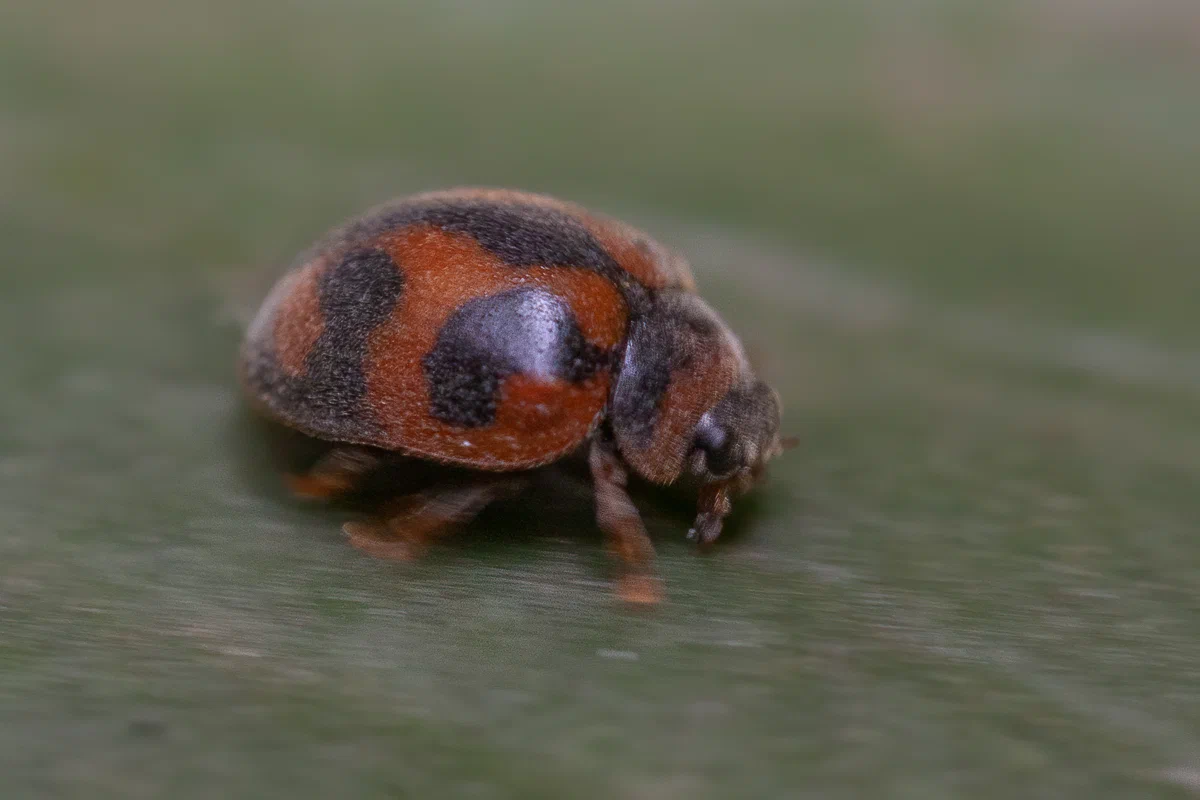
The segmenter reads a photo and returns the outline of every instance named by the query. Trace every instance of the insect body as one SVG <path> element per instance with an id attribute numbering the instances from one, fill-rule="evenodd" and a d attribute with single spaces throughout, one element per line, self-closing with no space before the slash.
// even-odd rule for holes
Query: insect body
<path id="1" fill-rule="evenodd" d="M 254 403 L 274 420 L 338 446 L 293 486 L 302 494 L 329 496 L 348 490 L 387 452 L 468 468 L 476 478 L 467 484 L 435 488 L 389 521 L 347 524 L 352 543 L 378 555 L 410 555 L 427 539 L 473 516 L 490 501 L 519 487 L 524 472 L 559 460 L 589 443 L 599 522 L 626 566 L 620 592 L 630 600 L 654 600 L 653 550 L 625 489 L 628 468 L 653 483 L 671 484 L 689 472 L 704 483 L 693 537 L 705 544 L 715 541 L 733 496 L 750 488 L 767 460 L 780 452 L 780 402 L 775 392 L 755 377 L 735 336 L 698 294 L 687 261 L 628 225 L 546 196 L 499 190 L 463 189 L 412 196 L 376 209 L 336 230 L 305 254 L 271 291 L 248 331 L 241 354 L 241 378 Z"/>

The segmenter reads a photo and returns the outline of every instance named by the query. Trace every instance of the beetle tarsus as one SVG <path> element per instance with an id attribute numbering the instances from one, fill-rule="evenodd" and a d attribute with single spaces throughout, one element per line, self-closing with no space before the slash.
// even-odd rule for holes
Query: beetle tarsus
<path id="1" fill-rule="evenodd" d="M 433 490 L 405 498 L 400 507 L 389 517 L 365 521 L 346 522 L 342 530 L 356 548 L 375 557 L 393 560 L 412 560 L 421 556 L 433 542 L 474 518 L 490 503 L 519 491 L 526 484 L 521 478 L 510 478 L 485 480 Z"/>
<path id="2" fill-rule="evenodd" d="M 355 548 L 373 557 L 386 560 L 406 561 L 415 559 L 419 554 L 417 545 L 403 535 L 397 535 L 386 520 L 347 521 L 341 529 Z"/>
<path id="3" fill-rule="evenodd" d="M 633 605 L 654 605 L 662 600 L 662 588 L 661 583 L 655 576 L 643 573 L 634 573 L 621 576 L 618 581 L 617 592 L 619 598 L 626 603 Z"/>
<path id="4" fill-rule="evenodd" d="M 723 525 L 723 517 L 707 513 L 698 514 L 694 527 L 689 532 L 689 540 L 694 541 L 702 551 L 709 549 L 720 536 Z"/>
<path id="5" fill-rule="evenodd" d="M 698 504 L 698 513 L 692 528 L 688 531 L 688 539 L 695 542 L 702 551 L 711 547 L 720 536 L 723 526 L 724 518 L 730 513 L 732 506 L 730 495 L 732 486 L 730 482 L 724 481 L 706 485 L 701 491 Z"/>

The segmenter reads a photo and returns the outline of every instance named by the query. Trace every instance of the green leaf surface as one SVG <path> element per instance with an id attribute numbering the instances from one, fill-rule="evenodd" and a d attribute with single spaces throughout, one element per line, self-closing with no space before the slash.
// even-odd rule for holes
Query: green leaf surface
<path id="1" fill-rule="evenodd" d="M 1193 4 L 1149 1 L 738 3 L 453 2 L 425 8 L 385 2 L 64 2 L 0 8 L 0 738 L 4 797 L 31 797 L 1128 798 L 1193 796 L 1200 791 L 1200 250 L 1194 228 L 1200 213 L 1200 20 Z M 389 196 L 459 183 L 507 185 L 556 193 L 634 221 L 692 257 L 705 294 L 743 336 L 785 398 L 787 430 L 800 438 L 714 554 L 700 558 L 685 541 L 687 509 L 642 495 L 668 593 L 662 607 L 637 614 L 619 605 L 584 488 L 553 486 L 494 511 L 416 564 L 372 562 L 346 545 L 338 530 L 345 512 L 290 500 L 237 390 L 233 367 L 242 326 L 276 272 L 324 229 Z"/>

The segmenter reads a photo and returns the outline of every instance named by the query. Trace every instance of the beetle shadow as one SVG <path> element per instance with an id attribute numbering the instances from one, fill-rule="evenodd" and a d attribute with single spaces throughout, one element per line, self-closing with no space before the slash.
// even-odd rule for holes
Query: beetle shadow
<path id="1" fill-rule="evenodd" d="M 329 502 L 313 502 L 295 498 L 287 488 L 284 475 L 305 473 L 332 445 L 264 418 L 249 409 L 242 409 L 232 423 L 231 433 L 241 479 L 260 497 L 327 521 L 377 515 L 388 502 L 449 481 L 465 481 L 478 472 L 378 451 L 382 464 L 364 477 L 357 490 Z M 595 522 L 592 487 L 585 449 L 554 464 L 529 472 L 530 485 L 518 494 L 492 503 L 470 522 L 439 542 L 439 549 L 483 555 L 547 539 L 582 539 L 600 544 L 604 539 Z M 697 486 L 685 481 L 673 486 L 658 487 L 631 476 L 629 492 L 657 549 L 690 546 L 684 537 L 696 515 Z M 761 501 L 755 492 L 737 501 L 716 545 L 717 550 L 736 545 L 761 511 Z"/>

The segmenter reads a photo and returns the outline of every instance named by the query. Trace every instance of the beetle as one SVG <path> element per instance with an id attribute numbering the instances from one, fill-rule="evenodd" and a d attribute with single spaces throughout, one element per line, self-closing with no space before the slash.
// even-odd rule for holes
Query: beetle
<path id="1" fill-rule="evenodd" d="M 716 540 L 734 498 L 755 485 L 768 461 L 782 452 L 780 396 L 756 376 L 737 337 L 699 294 L 688 261 L 635 227 L 551 196 L 501 189 L 461 188 L 414 195 L 384 204 L 336 228 L 299 257 L 270 291 L 246 332 L 240 355 L 240 377 L 253 406 L 275 422 L 332 445 L 308 472 L 290 479 L 297 495 L 328 498 L 348 493 L 389 454 L 464 468 L 466 478 L 420 492 L 390 517 L 344 525 L 352 545 L 377 556 L 407 558 L 498 499 L 521 489 L 531 472 L 587 448 L 597 522 L 622 565 L 618 595 L 632 602 L 654 602 L 662 591 L 653 569 L 654 550 L 626 487 L 630 471 L 653 484 L 669 485 L 687 476 L 700 482 L 697 516 L 688 536 L 704 547 Z"/>

